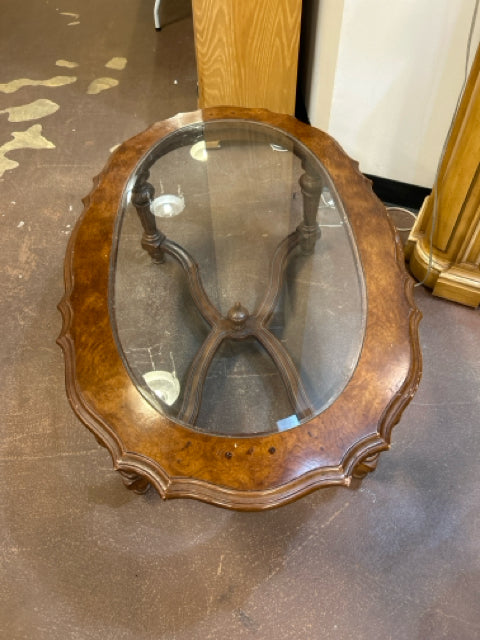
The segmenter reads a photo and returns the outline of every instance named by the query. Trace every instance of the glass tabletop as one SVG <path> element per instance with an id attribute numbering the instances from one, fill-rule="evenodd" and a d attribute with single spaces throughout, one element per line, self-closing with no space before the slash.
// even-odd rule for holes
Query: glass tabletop
<path id="1" fill-rule="evenodd" d="M 109 305 L 119 351 L 132 380 L 150 404 L 173 421 L 204 432 L 238 436 L 283 431 L 313 418 L 332 404 L 348 383 L 357 365 L 365 332 L 366 302 L 364 277 L 352 230 L 332 180 L 319 159 L 309 149 L 293 137 L 269 125 L 242 120 L 215 120 L 187 126 L 168 135 L 148 151 L 129 180 L 117 221 L 114 259 L 111 266 Z"/>

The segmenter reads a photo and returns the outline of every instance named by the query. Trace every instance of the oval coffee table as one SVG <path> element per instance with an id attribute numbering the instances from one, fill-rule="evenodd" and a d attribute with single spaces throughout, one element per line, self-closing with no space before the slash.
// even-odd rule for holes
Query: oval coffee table
<path id="1" fill-rule="evenodd" d="M 141 493 L 153 484 L 163 498 L 188 497 L 235 509 L 258 510 L 278 506 L 325 485 L 344 485 L 374 469 L 380 452 L 389 448 L 391 431 L 418 386 L 421 370 L 418 330 L 420 315 L 412 299 L 412 281 L 405 270 L 403 251 L 382 204 L 373 194 L 369 182 L 331 137 L 288 116 L 258 110 L 217 108 L 177 116 L 155 125 L 120 146 L 96 181 L 70 242 L 65 263 L 66 294 L 59 306 L 65 320 L 59 342 L 65 353 L 67 392 L 74 411 L 109 451 L 127 486 Z"/>

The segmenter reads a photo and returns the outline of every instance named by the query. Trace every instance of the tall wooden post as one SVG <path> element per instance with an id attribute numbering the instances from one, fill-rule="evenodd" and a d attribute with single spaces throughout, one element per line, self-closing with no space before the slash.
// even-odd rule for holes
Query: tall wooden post
<path id="1" fill-rule="evenodd" d="M 465 92 L 449 139 L 439 173 L 436 190 L 437 204 L 437 220 L 431 243 L 434 212 L 434 192 L 427 197 L 407 242 L 406 252 L 412 273 L 421 281 L 425 279 L 426 286 L 432 288 L 435 295 L 474 307 L 480 305 L 480 46 L 471 69 Z"/>

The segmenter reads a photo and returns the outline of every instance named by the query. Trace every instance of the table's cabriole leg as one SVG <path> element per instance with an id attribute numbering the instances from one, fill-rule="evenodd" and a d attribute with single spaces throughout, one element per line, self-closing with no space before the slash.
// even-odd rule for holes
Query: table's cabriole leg
<path id="1" fill-rule="evenodd" d="M 124 470 L 119 470 L 119 472 L 122 477 L 124 485 L 130 490 L 138 494 L 143 494 L 147 492 L 151 486 L 149 481 L 145 478 L 140 475 L 133 472 L 128 472 Z"/>
<path id="2" fill-rule="evenodd" d="M 304 254 L 309 254 L 313 253 L 315 245 L 321 234 L 316 218 L 323 186 L 323 181 L 305 162 L 302 165 L 306 172 L 300 177 L 299 182 L 301 188 L 303 199 L 303 220 L 298 229 L 301 235 L 301 249 Z"/>
<path id="3" fill-rule="evenodd" d="M 149 176 L 149 171 L 141 173 L 132 191 L 131 200 L 136 209 L 138 215 L 144 231 L 143 232 L 141 243 L 143 248 L 149 253 L 154 263 L 162 263 L 164 260 L 164 253 L 161 246 L 166 236 L 157 229 L 155 218 L 150 209 L 150 205 L 155 192 L 154 188 L 147 180 Z"/>
<path id="4" fill-rule="evenodd" d="M 356 465 L 353 470 L 353 477 L 357 479 L 362 479 L 369 473 L 373 472 L 376 468 L 379 458 L 380 453 L 374 453 L 364 458 L 359 462 Z"/>

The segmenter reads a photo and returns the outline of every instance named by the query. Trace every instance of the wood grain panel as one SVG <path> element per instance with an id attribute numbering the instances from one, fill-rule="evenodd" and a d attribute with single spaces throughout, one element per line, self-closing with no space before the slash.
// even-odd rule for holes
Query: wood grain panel
<path id="1" fill-rule="evenodd" d="M 204 107 L 224 105 L 267 108 L 282 113 L 294 114 L 301 11 L 301 0 L 202 0 L 193 0 L 193 12 L 199 88 L 199 106 Z"/>

